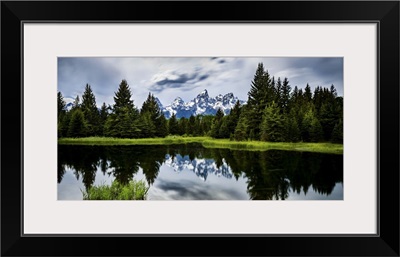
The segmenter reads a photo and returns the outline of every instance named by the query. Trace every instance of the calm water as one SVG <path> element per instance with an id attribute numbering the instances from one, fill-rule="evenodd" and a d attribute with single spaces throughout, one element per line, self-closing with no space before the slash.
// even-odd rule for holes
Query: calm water
<path id="1" fill-rule="evenodd" d="M 343 155 L 337 155 L 273 150 L 264 152 L 231 150 L 225 149 L 206 149 L 196 143 L 186 145 L 154 146 L 58 146 L 58 200 L 82 200 L 82 192 L 93 185 L 110 184 L 115 179 L 123 183 L 127 182 L 132 179 L 145 181 L 150 187 L 147 200 L 343 200 Z"/>

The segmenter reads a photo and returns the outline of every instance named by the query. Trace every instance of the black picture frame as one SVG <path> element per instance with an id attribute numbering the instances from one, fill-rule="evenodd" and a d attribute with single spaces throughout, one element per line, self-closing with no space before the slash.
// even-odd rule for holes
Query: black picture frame
<path id="1" fill-rule="evenodd" d="M 96 1 L 78 2 L 61 2 L 44 1 L 40 2 L 4 1 L 1 4 L 1 211 L 1 255 L 6 256 L 109 256 L 120 256 L 124 255 L 141 256 L 155 255 L 162 256 L 224 255 L 233 256 L 399 256 L 399 30 L 399 1 L 307 1 L 205 2 L 182 2 L 178 1 L 144 2 L 125 1 L 117 2 Z M 310 22 L 377 23 L 379 28 L 378 47 L 378 147 L 377 151 L 378 163 L 378 233 L 372 236 L 354 235 L 257 235 L 144 235 L 134 237 L 109 235 L 24 236 L 22 231 L 21 170 L 23 166 L 22 151 L 22 133 L 23 129 L 21 93 L 22 73 L 22 23 L 27 22 L 106 22 L 110 21 L 143 22 Z"/>

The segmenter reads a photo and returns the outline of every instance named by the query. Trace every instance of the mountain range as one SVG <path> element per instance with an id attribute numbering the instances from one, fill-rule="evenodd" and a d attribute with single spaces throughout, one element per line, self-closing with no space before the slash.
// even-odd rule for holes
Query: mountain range
<path id="1" fill-rule="evenodd" d="M 210 97 L 206 89 L 205 89 L 193 99 L 186 103 L 181 97 L 176 97 L 174 101 L 170 104 L 164 106 L 157 97 L 156 100 L 160 109 L 166 118 L 169 119 L 174 113 L 178 119 L 183 117 L 188 118 L 192 115 L 215 115 L 218 109 L 221 109 L 225 115 L 230 113 L 230 110 L 233 108 L 237 101 L 242 105 L 246 103 L 245 101 L 239 99 L 232 94 L 234 93 L 228 93 L 224 95 L 220 94 L 215 97 Z M 72 108 L 74 99 L 70 98 L 66 98 L 66 110 L 70 110 Z"/>
<path id="2" fill-rule="evenodd" d="M 178 119 L 183 117 L 188 118 L 192 115 L 215 115 L 218 109 L 221 109 L 225 114 L 229 114 L 231 109 L 232 109 L 238 100 L 241 105 L 245 103 L 245 101 L 239 99 L 232 94 L 234 93 L 228 93 L 224 95 L 219 94 L 215 97 L 209 97 L 207 90 L 204 90 L 189 102 L 185 102 L 178 96 L 171 104 L 164 106 L 160 103 L 159 99 L 156 99 L 160 108 L 168 120 L 174 113 Z"/>

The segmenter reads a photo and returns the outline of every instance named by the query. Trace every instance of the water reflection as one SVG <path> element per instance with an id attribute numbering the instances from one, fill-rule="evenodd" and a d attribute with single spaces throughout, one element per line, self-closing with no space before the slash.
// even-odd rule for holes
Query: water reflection
<path id="1" fill-rule="evenodd" d="M 314 199 L 343 199 L 343 155 L 337 155 L 281 151 L 267 151 L 263 152 L 222 149 L 206 149 L 197 144 L 158 146 L 58 146 L 58 182 L 61 186 L 67 170 L 73 172 L 77 181 L 81 181 L 83 186 L 86 190 L 95 184 L 96 176 L 102 176 L 117 180 L 122 183 L 126 183 L 133 179 L 144 178 L 150 186 L 148 199 L 226 199 L 239 200 L 243 199 L 264 200 L 308 199 L 307 195 Z M 69 198 L 63 194 L 63 199 Z"/>

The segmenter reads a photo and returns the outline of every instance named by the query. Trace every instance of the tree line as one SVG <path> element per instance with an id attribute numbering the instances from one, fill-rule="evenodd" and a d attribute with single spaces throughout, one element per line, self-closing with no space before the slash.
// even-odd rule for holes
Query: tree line
<path id="1" fill-rule="evenodd" d="M 149 93 L 147 98 L 139 110 L 134 104 L 131 91 L 126 80 L 122 80 L 114 97 L 114 104 L 107 106 L 104 102 L 99 111 L 97 107 L 95 97 L 90 85 L 87 83 L 81 99 L 77 96 L 70 111 L 68 111 L 61 92 L 58 92 L 58 137 L 73 137 L 104 136 L 122 138 L 136 138 L 163 137 L 171 135 L 210 136 L 214 138 L 227 138 L 238 141 L 253 140 L 276 142 L 328 142 L 343 143 L 343 97 L 338 96 L 335 87 L 325 88 L 317 86 L 312 94 L 309 84 L 303 89 L 298 89 L 296 85 L 292 91 L 287 78 L 282 79 L 273 77 L 264 68 L 263 63 L 259 63 L 249 91 L 247 104 L 241 105 L 237 102 L 227 116 L 220 108 L 215 115 L 197 115 L 178 119 L 174 113 L 170 119 L 166 119 L 159 107 L 153 94 Z"/>

